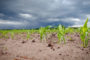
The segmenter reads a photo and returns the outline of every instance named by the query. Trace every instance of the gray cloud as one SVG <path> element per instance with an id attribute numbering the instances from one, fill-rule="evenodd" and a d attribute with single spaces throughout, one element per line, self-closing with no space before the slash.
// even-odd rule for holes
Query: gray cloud
<path id="1" fill-rule="evenodd" d="M 23 21 L 25 22 L 25 26 L 29 26 L 27 25 L 31 26 L 30 25 L 34 27 L 37 27 L 45 25 L 55 25 L 56 23 L 58 24 L 62 24 L 66 26 L 70 26 L 68 25 L 72 26 L 77 24 L 78 25 L 82 25 L 87 17 L 87 14 L 90 19 L 90 0 L 37 0 L 39 1 L 33 0 L 1 0 L 0 5 L 0 13 L 2 13 L 6 15 L 6 18 L 0 18 L 4 20 L 9 20 L 13 21 L 11 20 L 19 21 Z M 76 21 L 74 21 L 72 20 L 75 20 L 76 19 Z M 79 21 L 77 21 L 77 20 L 81 20 Z M 21 13 L 21 18 L 20 16 Z"/>

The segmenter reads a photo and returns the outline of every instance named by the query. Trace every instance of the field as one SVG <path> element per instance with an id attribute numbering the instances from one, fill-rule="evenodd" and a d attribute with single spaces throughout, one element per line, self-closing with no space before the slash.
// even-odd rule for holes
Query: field
<path id="1" fill-rule="evenodd" d="M 60 25 L 57 27 L 53 27 L 49 26 L 45 27 L 42 27 L 38 29 L 22 30 L 0 30 L 0 60 L 90 60 L 90 28 L 87 28 L 86 24 L 83 24 L 85 25 L 81 28 L 69 28 L 71 27 L 65 28 L 65 27 Z"/>

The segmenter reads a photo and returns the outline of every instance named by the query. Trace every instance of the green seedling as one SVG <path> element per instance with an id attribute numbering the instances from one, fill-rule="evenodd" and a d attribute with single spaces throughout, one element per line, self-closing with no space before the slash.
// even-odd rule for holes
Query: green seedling
<path id="1" fill-rule="evenodd" d="M 10 32 L 12 40 L 14 37 L 14 32 Z"/>
<path id="2" fill-rule="evenodd" d="M 88 29 L 87 25 L 88 21 L 88 17 L 84 25 L 83 26 L 82 28 L 81 26 L 80 33 L 80 37 L 83 44 L 82 45 L 84 48 L 88 46 Z"/>
<path id="3" fill-rule="evenodd" d="M 73 41 L 72 37 L 67 36 L 67 38 L 70 40 L 68 41 Z"/>
<path id="4" fill-rule="evenodd" d="M 65 34 L 65 28 L 63 26 L 59 25 L 58 27 L 58 31 L 57 36 L 59 40 L 59 44 L 61 41 L 64 41 L 65 44 L 65 36 L 64 38 Z"/>
<path id="5" fill-rule="evenodd" d="M 7 34 L 8 34 L 8 31 L 1 31 L 1 35 L 0 38 L 4 38 L 2 37 L 6 38 L 9 38 Z"/>
<path id="6" fill-rule="evenodd" d="M 42 26 L 39 30 L 40 36 L 41 41 L 42 41 L 46 34 L 46 29 L 43 27 Z"/>
<path id="7" fill-rule="evenodd" d="M 35 30 L 33 29 L 29 32 L 31 32 L 31 34 L 35 33 Z"/>
<path id="8" fill-rule="evenodd" d="M 27 31 L 27 41 L 30 37 L 30 33 L 31 32 Z"/>
<path id="9" fill-rule="evenodd" d="M 65 29 L 65 33 L 70 33 L 71 35 L 74 31 L 75 32 L 73 28 L 69 27 Z"/>

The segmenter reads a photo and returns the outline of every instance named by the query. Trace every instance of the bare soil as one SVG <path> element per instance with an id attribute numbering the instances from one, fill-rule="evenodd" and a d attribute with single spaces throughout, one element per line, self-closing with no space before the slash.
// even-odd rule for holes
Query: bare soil
<path id="1" fill-rule="evenodd" d="M 50 34 L 49 33 L 47 37 L 49 37 L 45 39 L 47 40 L 44 39 L 42 43 L 40 40 L 40 35 L 36 33 L 32 34 L 30 37 L 30 39 L 26 39 L 26 34 L 24 33 L 22 34 L 16 34 L 13 39 L 9 37 L 8 39 L 5 38 L 1 38 L 0 41 L 0 60 L 90 60 L 90 41 L 89 39 L 89 44 L 87 48 L 83 48 L 81 45 L 81 42 L 80 37 L 78 33 L 68 34 L 67 33 L 65 37 L 66 41 L 66 44 L 63 43 L 63 41 L 60 45 L 58 42 L 57 34 L 56 33 Z"/>

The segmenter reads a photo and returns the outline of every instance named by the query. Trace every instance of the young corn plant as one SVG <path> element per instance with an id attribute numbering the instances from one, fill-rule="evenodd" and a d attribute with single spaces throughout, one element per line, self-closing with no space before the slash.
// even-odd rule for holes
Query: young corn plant
<path id="1" fill-rule="evenodd" d="M 43 27 L 42 26 L 39 30 L 41 42 L 43 41 L 43 37 L 44 39 L 46 34 L 46 29 Z"/>
<path id="2" fill-rule="evenodd" d="M 88 17 L 84 25 L 82 25 L 84 26 L 80 28 L 80 37 L 83 44 L 82 45 L 85 49 L 88 45 L 88 29 L 87 25 L 88 21 Z"/>
<path id="3" fill-rule="evenodd" d="M 70 29 L 72 28 L 69 27 L 65 29 L 65 33 L 70 33 Z"/>
<path id="4" fill-rule="evenodd" d="M 12 40 L 13 38 L 14 40 L 14 32 L 12 32 L 14 31 L 10 32 Z"/>
<path id="5" fill-rule="evenodd" d="M 30 37 L 30 33 L 31 32 L 27 31 L 27 41 Z"/>
<path id="6" fill-rule="evenodd" d="M 8 32 L 9 31 L 1 31 L 1 35 L 0 38 L 8 38 L 8 34 L 7 36 Z"/>
<path id="7" fill-rule="evenodd" d="M 29 32 L 31 32 L 31 34 L 35 33 L 35 30 L 33 29 Z"/>
<path id="8" fill-rule="evenodd" d="M 64 35 L 65 37 L 65 28 L 63 26 L 59 25 L 58 27 L 58 31 L 57 36 L 59 40 L 59 42 L 60 44 L 63 40 L 65 44 L 66 43 L 65 39 Z"/>

